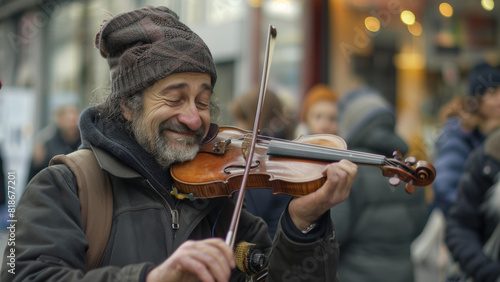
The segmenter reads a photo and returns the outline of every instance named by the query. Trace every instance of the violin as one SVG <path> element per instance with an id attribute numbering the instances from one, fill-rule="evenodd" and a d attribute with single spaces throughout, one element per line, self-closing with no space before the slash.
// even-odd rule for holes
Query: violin
<path id="1" fill-rule="evenodd" d="M 344 140 L 339 136 L 327 134 L 301 136 L 294 140 L 286 140 L 258 135 L 246 189 L 263 188 L 273 189 L 273 194 L 286 194 L 294 196 L 302 196 L 314 192 L 322 186 L 326 179 L 322 172 L 326 164 L 346 159 L 358 164 L 379 167 L 383 176 L 389 177 L 389 185 L 396 186 L 402 181 L 406 183 L 405 190 L 410 194 L 414 192 L 414 186 L 426 186 L 432 183 L 436 174 L 435 168 L 430 164 L 424 161 L 418 161 L 413 157 L 408 157 L 403 162 L 401 154 L 396 151 L 391 159 L 381 155 L 348 150 Z M 180 199 L 190 198 L 190 200 L 228 196 L 239 190 L 248 155 L 252 132 L 233 127 L 219 127 L 212 123 L 208 136 L 202 145 L 198 154 L 192 161 L 175 164 L 170 168 L 175 184 L 172 194 Z"/>

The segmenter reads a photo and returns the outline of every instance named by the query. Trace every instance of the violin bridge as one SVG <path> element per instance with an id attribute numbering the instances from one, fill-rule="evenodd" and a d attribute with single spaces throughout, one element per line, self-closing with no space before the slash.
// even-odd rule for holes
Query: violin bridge
<path id="1" fill-rule="evenodd" d="M 227 140 L 216 142 L 212 150 L 214 154 L 224 154 L 227 146 L 231 143 L 231 139 L 225 139 Z"/>
<path id="2" fill-rule="evenodd" d="M 242 152 L 243 156 L 246 161 L 249 154 L 252 136 L 252 134 L 246 134 L 243 139 L 242 146 L 241 144 Z"/>

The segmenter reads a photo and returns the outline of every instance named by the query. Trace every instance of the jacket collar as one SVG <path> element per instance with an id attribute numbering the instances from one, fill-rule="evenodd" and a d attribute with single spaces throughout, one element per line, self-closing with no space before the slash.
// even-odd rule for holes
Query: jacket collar
<path id="1" fill-rule="evenodd" d="M 122 178 L 128 179 L 135 178 L 144 178 L 140 174 L 129 166 L 126 165 L 115 157 L 104 150 L 98 147 L 90 145 L 92 149 L 101 168 L 107 172 L 117 177 Z"/>
<path id="2" fill-rule="evenodd" d="M 179 224 L 182 225 L 183 232 L 176 235 L 171 252 L 180 246 L 184 241 L 188 239 L 192 232 L 207 215 L 212 210 L 217 207 L 221 211 L 224 205 L 224 201 L 221 197 L 217 199 L 205 199 L 192 202 L 188 200 L 184 200 L 182 203 L 182 214 Z M 91 145 L 91 148 L 101 168 L 113 176 L 124 179 L 145 178 L 132 168 L 128 166 L 106 151 L 98 147 Z M 175 205 L 175 210 L 181 207 L 176 205 Z"/>

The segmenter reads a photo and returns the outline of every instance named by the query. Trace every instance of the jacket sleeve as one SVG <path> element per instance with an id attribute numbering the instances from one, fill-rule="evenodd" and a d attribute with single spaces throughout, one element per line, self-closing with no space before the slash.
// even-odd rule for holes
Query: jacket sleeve
<path id="1" fill-rule="evenodd" d="M 145 263 L 126 266 L 122 268 L 110 266 L 96 269 L 87 272 L 85 253 L 88 245 L 82 226 L 80 210 L 76 181 L 70 170 L 65 165 L 56 165 L 45 169 L 34 177 L 28 185 L 22 195 L 17 206 L 15 216 L 15 244 L 6 247 L 4 258 L 14 252 L 16 261 L 11 265 L 3 264 L 0 281 L 140 281 L 145 279 L 146 272 L 153 264 Z"/>
<path id="2" fill-rule="evenodd" d="M 483 150 L 476 150 L 468 161 L 466 171 L 460 180 L 457 200 L 450 210 L 447 220 L 445 239 L 447 245 L 454 259 L 459 262 L 461 268 L 469 277 L 473 277 L 474 281 L 495 281 L 500 275 L 500 263 L 489 258 L 483 253 L 482 248 L 483 243 L 488 239 L 484 232 L 485 228 L 482 210 L 486 191 L 492 186 L 492 180 L 487 177 L 483 174 L 483 169 L 485 160 L 482 154 Z"/>
<path id="3" fill-rule="evenodd" d="M 436 143 L 436 155 L 434 165 L 437 172 L 436 178 L 433 183 L 434 195 L 435 198 L 434 203 L 436 207 L 441 209 L 446 216 L 450 207 L 456 198 L 458 181 L 464 169 L 467 158 L 470 151 L 469 145 L 465 142 L 464 137 L 455 132 L 444 131 Z"/>
<path id="4" fill-rule="evenodd" d="M 295 227 L 286 209 L 281 218 L 273 243 L 273 247 L 269 256 L 268 277 L 266 281 L 287 281 L 291 282 L 300 281 L 338 281 L 337 270 L 339 253 L 339 249 L 329 212 L 325 213 L 321 218 L 319 224 L 320 226 L 306 235 L 306 240 L 300 236 L 295 235 L 298 230 L 288 230 Z"/>
<path id="5" fill-rule="evenodd" d="M 268 262 L 268 271 L 267 282 L 282 281 L 294 282 L 295 281 L 338 281 L 337 272 L 339 249 L 329 212 L 327 212 L 320 218 L 319 226 L 306 235 L 302 234 L 294 225 L 288 212 L 288 204 L 280 219 L 272 245 L 267 230 L 265 222 L 260 218 L 254 216 L 245 210 L 242 211 L 238 231 L 238 241 L 246 241 L 252 243 L 258 243 L 262 251 L 267 254 Z M 237 282 L 242 280 L 233 279 Z M 230 219 L 226 219 L 228 223 Z"/>

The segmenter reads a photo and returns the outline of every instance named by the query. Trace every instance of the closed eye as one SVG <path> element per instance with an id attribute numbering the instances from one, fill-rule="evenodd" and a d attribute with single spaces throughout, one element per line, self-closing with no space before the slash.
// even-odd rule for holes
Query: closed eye
<path id="1" fill-rule="evenodd" d="M 173 100 L 165 99 L 167 105 L 172 106 L 176 106 L 180 104 L 181 102 L 181 100 Z"/>
<path id="2" fill-rule="evenodd" d="M 209 103 L 202 102 L 198 102 L 196 103 L 198 108 L 203 109 L 208 109 L 209 107 Z"/>

